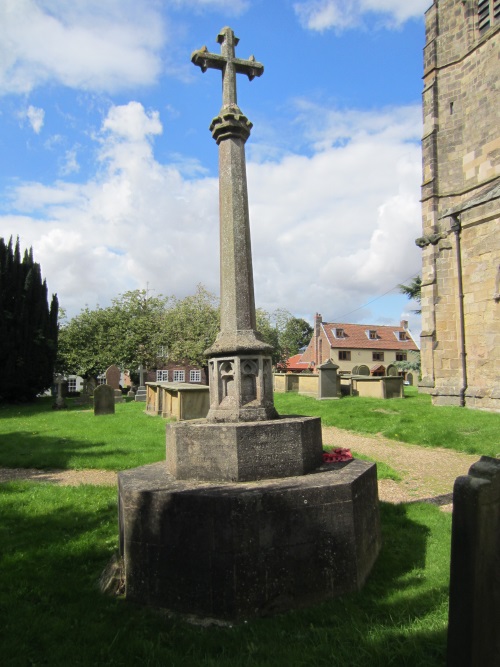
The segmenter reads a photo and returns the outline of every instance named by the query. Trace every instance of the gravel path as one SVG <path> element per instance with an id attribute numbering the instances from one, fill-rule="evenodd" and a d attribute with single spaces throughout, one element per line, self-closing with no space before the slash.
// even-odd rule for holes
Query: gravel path
<path id="1" fill-rule="evenodd" d="M 397 482 L 386 479 L 379 480 L 379 498 L 383 501 L 396 503 L 423 500 L 439 505 L 446 511 L 451 511 L 453 485 L 456 477 L 467 474 L 470 466 L 480 458 L 478 455 L 470 455 L 443 448 L 429 448 L 386 439 L 379 436 L 364 436 L 333 427 L 323 427 L 323 444 L 349 448 L 353 452 L 368 456 L 374 460 L 386 463 L 401 475 L 403 481 Z"/>
<path id="2" fill-rule="evenodd" d="M 471 465 L 478 460 L 480 456 L 464 454 L 441 448 L 428 448 L 385 439 L 378 436 L 363 436 L 333 427 L 323 427 L 323 444 L 349 448 L 354 452 L 388 464 L 401 475 L 403 481 L 379 480 L 379 500 L 395 503 L 422 500 L 439 505 L 446 511 L 451 510 L 453 484 L 457 476 L 466 475 Z M 81 484 L 90 484 L 114 486 L 116 482 L 116 472 L 101 470 L 52 470 L 0 468 L 0 483 L 15 480 L 27 480 L 74 486 Z"/>

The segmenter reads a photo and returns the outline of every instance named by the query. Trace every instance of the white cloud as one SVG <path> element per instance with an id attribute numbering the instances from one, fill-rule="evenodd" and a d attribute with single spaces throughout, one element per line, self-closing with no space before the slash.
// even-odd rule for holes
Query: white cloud
<path id="1" fill-rule="evenodd" d="M 339 31 L 362 25 L 364 16 L 368 14 L 376 15 L 380 20 L 380 25 L 390 28 L 398 27 L 409 19 L 423 17 L 425 10 L 431 5 L 431 0 L 302 0 L 294 4 L 294 8 L 303 26 L 311 30 L 322 31 L 333 28 Z"/>
<path id="2" fill-rule="evenodd" d="M 250 4 L 249 0 L 173 0 L 173 4 L 178 7 L 185 9 L 217 11 L 224 11 L 227 13 L 234 15 L 239 15 L 248 9 Z"/>
<path id="3" fill-rule="evenodd" d="M 59 171 L 61 176 L 66 176 L 73 173 L 78 173 L 80 170 L 80 166 L 77 160 L 77 151 L 76 147 L 66 151 Z"/>
<path id="4" fill-rule="evenodd" d="M 43 126 L 45 113 L 42 108 L 37 108 L 31 105 L 30 105 L 26 112 L 26 116 L 30 123 L 33 130 L 36 134 L 39 134 Z"/>
<path id="5" fill-rule="evenodd" d="M 165 28 L 160 14 L 154 3 L 149 0 L 138 2 L 134 0 L 70 0 L 3 0 L 0 6 L 0 23 L 2 27 L 2 38 L 0 42 L 0 94 L 13 93 L 25 93 L 42 84 L 53 82 L 80 89 L 98 91 L 115 91 L 137 85 L 153 84 L 160 72 L 159 51 L 163 44 Z"/>
<path id="6" fill-rule="evenodd" d="M 138 141 L 143 141 L 146 137 L 162 133 L 162 126 L 159 117 L 159 112 L 157 111 L 146 113 L 142 104 L 133 101 L 124 106 L 113 106 L 110 110 L 103 124 L 103 129 L 109 131 L 121 140 Z"/>
<path id="7" fill-rule="evenodd" d="M 311 156 L 289 154 L 274 161 L 248 163 L 249 196 L 257 304 L 270 310 L 280 306 L 308 318 L 317 310 L 330 321 L 383 293 L 420 269 L 420 253 L 413 241 L 420 233 L 419 187 L 421 175 L 421 156 L 417 136 L 420 132 L 418 107 L 367 112 L 323 110 L 307 115 L 303 102 L 296 132 L 304 131 L 311 145 Z M 111 107 L 100 131 L 99 173 L 82 185 L 59 181 L 50 186 L 30 182 L 16 188 L 11 195 L 14 214 L 0 218 L 0 227 L 20 236 L 24 244 L 31 245 L 53 292 L 57 290 L 62 304 L 72 315 L 85 305 L 106 304 L 114 295 L 148 285 L 161 293 L 181 296 L 193 292 L 199 281 L 217 293 L 219 282 L 218 233 L 218 182 L 190 163 L 161 164 L 154 158 L 153 143 L 162 128 L 158 114 L 133 101 L 127 105 Z M 365 309 L 356 314 L 372 320 L 371 311 Z M 310 117 L 321 119 L 317 127 L 309 122 Z"/>

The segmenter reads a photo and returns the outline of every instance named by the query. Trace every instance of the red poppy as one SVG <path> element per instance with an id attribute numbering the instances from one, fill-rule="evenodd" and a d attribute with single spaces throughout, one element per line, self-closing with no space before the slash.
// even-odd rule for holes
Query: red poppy
<path id="1" fill-rule="evenodd" d="M 349 449 L 338 447 L 340 448 L 335 448 L 329 451 L 323 451 L 323 462 L 327 463 L 347 461 L 353 459 L 352 453 Z"/>

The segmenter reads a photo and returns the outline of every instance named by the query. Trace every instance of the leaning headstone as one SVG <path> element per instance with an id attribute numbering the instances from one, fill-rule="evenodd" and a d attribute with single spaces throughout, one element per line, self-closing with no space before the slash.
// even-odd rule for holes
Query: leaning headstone
<path id="1" fill-rule="evenodd" d="M 94 415 L 100 415 L 115 414 L 115 400 L 113 388 L 108 385 L 104 384 L 97 387 L 94 392 Z"/>
<path id="2" fill-rule="evenodd" d="M 472 465 L 467 476 L 458 477 L 454 483 L 453 504 L 447 661 L 448 667 L 498 667 L 500 663 L 500 460 L 488 457 L 481 457 L 480 461 Z"/>

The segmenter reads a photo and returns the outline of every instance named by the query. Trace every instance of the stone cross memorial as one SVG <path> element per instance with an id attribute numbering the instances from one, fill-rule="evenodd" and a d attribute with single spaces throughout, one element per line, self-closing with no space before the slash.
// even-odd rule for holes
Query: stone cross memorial
<path id="1" fill-rule="evenodd" d="M 235 47 L 239 42 L 231 29 L 226 27 L 219 34 L 218 41 L 221 45 L 222 55 L 209 53 L 206 47 L 193 53 L 191 61 L 205 72 L 209 68 L 222 70 L 222 106 L 218 116 L 211 123 L 210 130 L 219 147 L 220 252 L 221 330 L 209 351 L 210 409 L 207 419 L 211 421 L 254 421 L 271 419 L 277 417 L 273 404 L 271 346 L 264 342 L 256 330 L 256 322 L 245 155 L 245 143 L 249 136 L 252 125 L 237 105 L 236 73 L 246 74 L 250 80 L 263 73 L 263 65 L 252 56 L 247 61 L 235 58 Z"/>
<path id="2" fill-rule="evenodd" d="M 167 424 L 166 461 L 118 473 L 120 542 L 126 598 L 192 616 L 232 622 L 313 604 L 362 587 L 377 557 L 381 545 L 376 465 L 355 459 L 345 463 L 324 464 L 320 418 L 278 416 L 274 406 L 272 388 L 271 349 L 256 331 L 256 323 L 244 145 L 253 126 L 237 105 L 236 74 L 246 74 L 250 80 L 263 74 L 263 65 L 252 57 L 245 61 L 234 56 L 238 39 L 228 26 L 217 35 L 222 54 L 211 54 L 206 47 L 192 53 L 192 62 L 203 70 L 216 69 L 222 72 L 222 108 L 210 127 L 219 149 L 220 206 L 221 328 L 215 341 L 206 353 L 209 358 L 210 408 L 207 418 Z"/>

